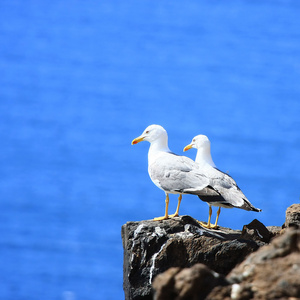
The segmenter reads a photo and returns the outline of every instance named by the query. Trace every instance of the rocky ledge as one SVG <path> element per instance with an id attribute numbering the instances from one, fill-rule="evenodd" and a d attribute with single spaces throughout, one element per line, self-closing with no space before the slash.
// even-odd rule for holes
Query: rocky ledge
<path id="1" fill-rule="evenodd" d="M 122 236 L 124 252 L 124 264 L 123 269 L 124 281 L 123 286 L 126 300 L 133 299 L 150 299 L 163 300 L 174 299 L 178 300 L 185 299 L 242 299 L 296 299 L 300 298 L 300 204 L 295 204 L 287 209 L 285 224 L 281 227 L 266 227 L 256 219 L 244 227 L 242 231 L 220 227 L 216 230 L 203 228 L 194 218 L 186 216 L 160 221 L 151 221 L 129 222 L 122 226 Z"/>

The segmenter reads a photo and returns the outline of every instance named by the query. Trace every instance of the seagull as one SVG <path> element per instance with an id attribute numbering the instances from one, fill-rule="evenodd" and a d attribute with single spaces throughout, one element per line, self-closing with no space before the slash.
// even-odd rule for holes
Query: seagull
<path id="1" fill-rule="evenodd" d="M 150 144 L 148 155 L 148 172 L 151 179 L 156 186 L 164 191 L 166 196 L 165 201 L 165 216 L 154 218 L 154 220 L 163 220 L 175 217 L 179 215 L 179 209 L 182 197 L 182 194 L 192 194 L 196 195 L 200 194 L 203 189 L 209 186 L 210 180 L 201 171 L 197 163 L 196 163 L 191 159 L 185 156 L 179 156 L 169 150 L 168 143 L 168 136 L 166 131 L 161 125 L 149 125 L 141 135 L 133 140 L 131 144 L 133 145 L 143 141 L 148 141 Z M 179 194 L 176 212 L 172 215 L 168 215 L 169 194 Z"/>
<path id="2" fill-rule="evenodd" d="M 211 185 L 205 188 L 202 194 L 197 196 L 202 200 L 208 203 L 209 207 L 209 215 L 207 224 L 200 222 L 203 227 L 215 229 L 216 228 L 221 210 L 221 207 L 227 208 L 231 208 L 235 207 L 250 211 L 260 212 L 262 209 L 255 208 L 246 197 L 237 185 L 232 177 L 216 168 L 211 156 L 210 142 L 207 136 L 203 135 L 198 135 L 193 138 L 192 142 L 183 149 L 184 152 L 192 148 L 197 149 L 196 162 L 204 174 L 211 179 Z M 219 207 L 217 213 L 215 224 L 211 225 L 211 220 L 212 210 L 211 206 L 215 206 Z"/>

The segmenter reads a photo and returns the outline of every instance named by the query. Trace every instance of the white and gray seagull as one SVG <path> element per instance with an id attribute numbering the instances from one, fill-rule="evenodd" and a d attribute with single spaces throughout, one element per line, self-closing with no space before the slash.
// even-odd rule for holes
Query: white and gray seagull
<path id="1" fill-rule="evenodd" d="M 148 172 L 150 177 L 154 184 L 165 192 L 166 196 L 165 203 L 166 203 L 164 216 L 153 219 L 156 220 L 164 220 L 170 217 L 176 217 L 179 213 L 179 209 L 182 197 L 182 194 L 190 194 L 199 195 L 204 188 L 208 187 L 210 183 L 210 179 L 206 177 L 200 169 L 197 163 L 187 157 L 177 155 L 170 151 L 168 144 L 168 136 L 166 131 L 161 125 L 149 125 L 141 135 L 132 141 L 132 145 L 136 144 L 142 141 L 146 141 L 150 142 L 150 146 L 148 154 Z M 171 215 L 168 214 L 169 194 L 179 194 L 178 203 L 175 214 Z"/>
<path id="2" fill-rule="evenodd" d="M 218 219 L 221 211 L 221 207 L 227 208 L 231 208 L 235 207 L 250 211 L 254 211 L 258 212 L 262 210 L 254 207 L 239 188 L 233 178 L 227 174 L 217 169 L 211 157 L 210 142 L 207 136 L 203 135 L 199 135 L 194 137 L 191 143 L 185 147 L 183 151 L 186 151 L 192 148 L 197 149 L 196 162 L 199 166 L 201 170 L 207 177 L 211 179 L 210 186 L 206 187 L 198 197 L 209 204 L 209 215 L 207 224 L 200 222 L 201 225 L 207 228 L 217 228 Z M 214 225 L 211 224 L 211 220 L 212 210 L 211 206 L 215 206 L 219 207 Z"/>

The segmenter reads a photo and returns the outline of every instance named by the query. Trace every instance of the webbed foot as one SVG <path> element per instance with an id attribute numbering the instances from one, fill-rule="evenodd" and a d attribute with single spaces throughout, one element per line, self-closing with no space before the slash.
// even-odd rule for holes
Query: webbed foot
<path id="1" fill-rule="evenodd" d="M 152 220 L 157 221 L 165 220 L 169 218 L 169 216 L 164 216 L 160 217 L 157 217 Z"/>
<path id="2" fill-rule="evenodd" d="M 209 223 L 208 224 L 198 221 L 199 224 L 203 227 L 209 229 L 216 229 L 218 226 L 214 224 L 213 225 Z"/>
<path id="3" fill-rule="evenodd" d="M 174 214 L 169 215 L 169 218 L 179 217 L 179 214 L 178 213 L 174 213 Z"/>

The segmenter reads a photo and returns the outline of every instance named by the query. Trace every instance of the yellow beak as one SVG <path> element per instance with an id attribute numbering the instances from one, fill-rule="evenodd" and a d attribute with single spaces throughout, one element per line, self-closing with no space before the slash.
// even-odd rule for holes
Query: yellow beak
<path id="1" fill-rule="evenodd" d="M 190 145 L 185 146 L 183 150 L 184 152 L 192 148 L 192 144 L 188 144 Z"/>
<path id="2" fill-rule="evenodd" d="M 131 146 L 132 145 L 136 144 L 144 140 L 144 137 L 140 136 L 136 138 L 131 142 Z"/>

